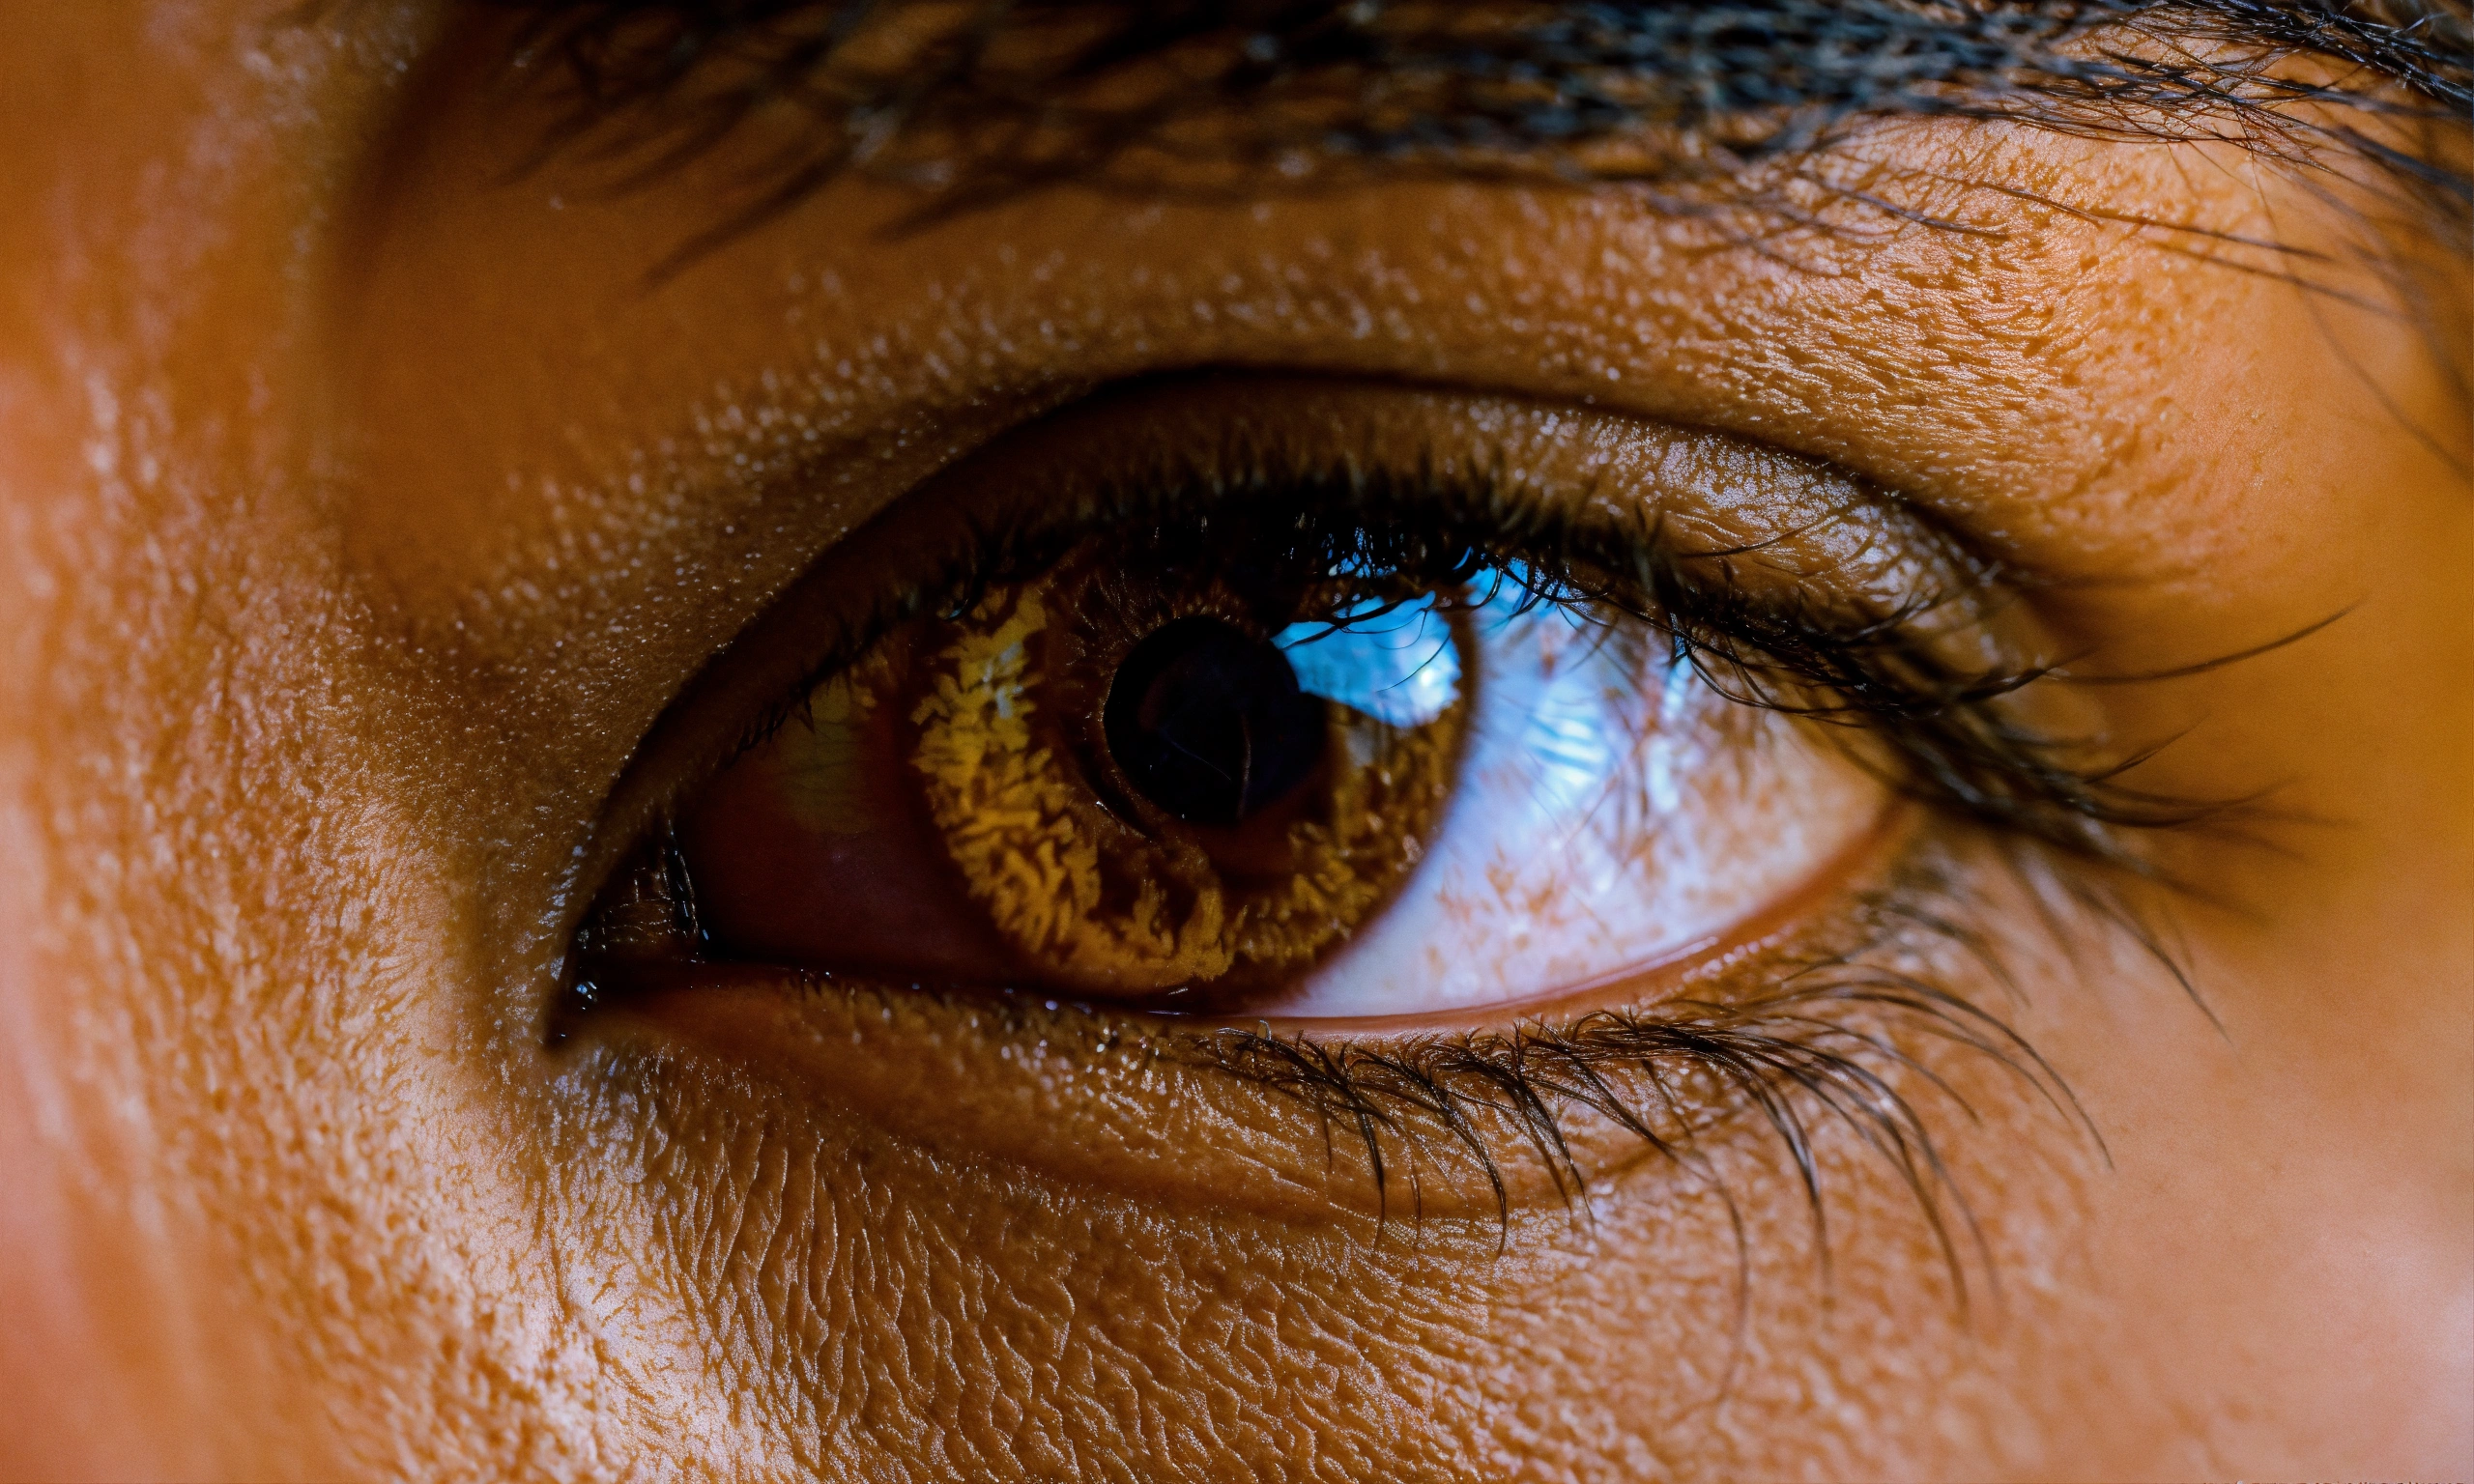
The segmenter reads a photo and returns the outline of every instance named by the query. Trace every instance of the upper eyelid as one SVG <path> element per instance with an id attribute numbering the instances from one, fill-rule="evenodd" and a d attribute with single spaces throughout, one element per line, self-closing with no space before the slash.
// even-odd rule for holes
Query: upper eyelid
<path id="1" fill-rule="evenodd" d="M 793 615 L 788 622 L 780 610 L 759 618 L 725 648 L 725 655 L 671 707 L 631 762 L 613 799 L 632 799 L 613 816 L 606 811 L 598 844 L 580 865 L 588 881 L 614 866 L 644 841 L 644 831 L 654 828 L 702 777 L 709 777 L 761 734 L 765 723 L 792 715 L 808 688 L 833 668 L 837 657 L 845 661 L 876 632 L 861 618 L 851 618 L 851 607 L 840 600 L 833 584 L 820 581 L 837 561 L 858 561 L 858 571 L 869 571 L 869 582 L 880 582 L 884 574 L 867 549 L 835 548 L 791 591 L 789 602 L 823 600 L 834 612 L 819 642 L 817 617 Z M 1740 447 L 1749 458 L 1772 460 L 1758 466 L 1774 477 L 1788 477 L 1798 469 L 1811 483 L 1799 517 L 1781 517 L 1775 512 L 1763 512 L 1779 522 L 1778 532 L 1791 540 L 1808 536 L 1815 526 L 1847 523 L 1865 529 L 1854 561 L 1846 561 L 1846 551 L 1808 564 L 1808 571 L 1783 585 L 1798 596 L 1778 614 L 1789 628 L 1818 621 L 1808 605 L 1852 604 L 1876 615 L 1908 600 L 1919 582 L 1941 582 L 1943 599 L 1965 599 L 1965 607 L 1988 600 L 2010 585 L 1999 566 L 1972 557 L 1963 541 L 1919 510 L 1880 495 L 1866 495 L 1861 484 L 1795 456 L 1764 451 L 1755 445 Z M 1712 489 L 1696 483 L 1691 471 L 1679 474 L 1672 449 L 1664 458 L 1648 458 L 1638 471 L 1643 484 L 1632 494 L 1674 509 L 1695 509 L 1696 500 L 1713 497 Z M 1013 475 L 1002 481 L 1005 498 L 1032 512 L 1032 521 L 1050 529 L 1064 529 L 1078 519 L 1070 512 L 1058 512 L 1022 482 L 1018 462 Z M 1304 396 L 1325 404 L 1342 391 L 1319 381 L 1268 380 L 1278 396 Z M 1073 438 L 1086 423 L 1091 408 L 1079 406 L 1065 410 L 1058 421 L 1033 426 L 1038 437 Z M 1762 686 L 1792 675 L 1785 671 L 1773 672 L 1735 671 L 1738 699 L 1752 699 Z M 745 654 L 757 657 L 756 674 L 773 677 L 725 685 L 719 696 L 710 690 L 711 676 L 742 671 Z M 1194 400 L 1192 388 L 1177 378 L 1170 385 L 1131 388 L 1131 396 Z M 1671 428 L 1666 432 L 1686 448 L 1706 442 L 1736 446 L 1739 442 L 1716 434 Z M 2021 666 L 2004 642 L 1996 645 L 2000 652 L 1984 654 L 1984 672 L 2008 672 Z M 1365 391 L 1374 398 L 1434 398 L 1441 394 L 1377 385 Z M 918 499 L 934 494 L 932 490 L 912 490 L 882 520 L 903 520 L 903 512 L 919 512 Z M 1890 524 L 1874 529 L 1856 519 L 1850 502 L 1868 504 Z M 1724 666 L 1745 652 L 1727 641 L 1704 654 Z M 1878 559 L 1869 584 L 1852 584 L 1853 563 L 1868 556 Z M 1684 595 L 1684 611 L 1674 611 L 1689 626 L 1698 626 L 1714 613 L 1706 614 Z M 1851 705 L 1832 708 L 1844 720 L 1852 715 L 1869 715 L 1870 699 L 1851 699 Z M 802 645 L 809 658 L 787 667 L 778 652 L 788 643 Z M 675 728 L 685 720 L 699 720 L 686 733 L 685 753 L 676 749 Z M 1696 547 L 1745 547 L 1739 539 L 1701 540 Z M 645 794 L 627 779 L 653 778 L 654 794 Z M 1752 693 L 1744 693 L 1740 684 L 1753 675 L 1767 675 Z M 1903 620 L 1909 644 L 1920 640 L 1923 632 Z M 1928 698 L 1910 698 L 1910 709 L 1931 705 Z M 1601 503 L 1584 496 L 1572 500 L 1577 508 Z M 1533 412 L 1547 424 L 1555 417 L 1544 407 Z M 1964 702 L 1952 715 L 1979 710 L 1973 702 Z M 1996 760 L 1976 759 L 1975 767 L 1999 767 Z M 727 719 L 717 723 L 706 713 L 721 710 Z M 1768 495 L 1784 499 L 1784 490 L 1772 486 Z M 1496 438 L 1509 438 L 1499 417 Z M 953 512 L 947 509 L 935 520 L 953 520 Z M 1237 379 L 1242 384 L 1260 384 L 1268 379 Z M 1655 543 L 1655 533 L 1621 538 L 1649 539 Z M 1573 513 L 1570 520 L 1589 521 L 1589 514 Z M 1717 517 L 1720 509 L 1705 509 L 1705 517 Z M 1711 635 L 1707 628 L 1696 628 L 1702 639 Z M 1769 579 L 1769 586 L 1781 586 L 1778 579 Z M 1042 459 L 1025 460 L 1036 469 Z M 936 582 L 932 570 L 924 582 Z M 999 437 L 999 447 L 1013 442 Z M 1476 398 L 1490 404 L 1498 398 Z M 1468 401 L 1465 392 L 1456 401 Z"/>

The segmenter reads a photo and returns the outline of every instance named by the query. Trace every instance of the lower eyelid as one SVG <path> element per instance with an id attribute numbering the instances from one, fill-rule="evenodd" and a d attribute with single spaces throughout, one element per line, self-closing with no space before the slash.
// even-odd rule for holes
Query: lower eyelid
<path id="1" fill-rule="evenodd" d="M 1418 1160 L 1418 1209 L 1427 1219 L 1499 1221 L 1507 1212 L 1567 1199 L 1567 1176 L 1523 1156 L 1520 1136 L 1508 1126 L 1486 1136 L 1493 1171 L 1403 1107 L 1386 1110 L 1381 1174 L 1353 1127 L 1317 1102 L 1294 1072 L 1366 1053 L 1390 1066 L 1424 1037 L 1466 1047 L 1497 1035 L 1580 1024 L 1611 1011 L 1632 1014 L 1678 995 L 1702 1004 L 1763 993 L 1795 969 L 1847 946 L 1851 912 L 1896 875 L 1908 847 L 1933 825 L 1906 811 L 1829 879 L 1733 939 L 1624 981 L 1505 1011 L 1491 1032 L 1461 1014 L 1433 1024 L 1259 1021 L 1234 1027 L 1021 998 L 964 995 L 750 966 L 647 966 L 624 984 L 612 984 L 573 1029 L 602 1046 L 644 1044 L 662 1049 L 657 1063 L 692 1065 L 708 1058 L 734 1078 L 752 1070 L 788 1117 L 849 1119 L 942 1157 L 996 1160 L 1076 1187 L 1179 1211 L 1219 1212 L 1305 1224 L 1395 1216 L 1402 1159 Z M 1569 1130 L 1576 1158 L 1597 1178 L 1614 1178 L 1651 1152 L 1630 1132 L 1598 1122 Z M 1714 1124 L 1734 1110 L 1716 1105 L 1683 1110 L 1688 1119 Z M 1277 1043 L 1305 1059 L 1267 1064 L 1262 1052 Z M 1677 1086 L 1693 1082 L 1688 1064 L 1670 1069 Z"/>

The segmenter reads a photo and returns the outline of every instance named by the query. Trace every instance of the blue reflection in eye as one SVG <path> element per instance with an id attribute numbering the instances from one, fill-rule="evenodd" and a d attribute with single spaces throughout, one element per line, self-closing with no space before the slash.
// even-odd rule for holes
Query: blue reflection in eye
<path id="1" fill-rule="evenodd" d="M 1389 608 L 1370 598 L 1341 609 L 1331 620 L 1292 624 L 1272 639 L 1288 659 L 1303 692 L 1342 704 L 1394 728 L 1412 728 L 1430 723 L 1453 704 L 1461 691 L 1461 664 L 1450 623 L 1434 611 L 1431 595 Z"/>
<path id="2" fill-rule="evenodd" d="M 1529 806 L 1542 818 L 1584 819 L 1618 774 L 1625 759 L 1619 755 L 1632 740 L 1610 715 L 1610 684 L 1619 686 L 1630 677 L 1610 675 L 1602 665 L 1587 663 L 1604 637 L 1603 628 L 1571 608 L 1536 599 L 1525 564 L 1509 563 L 1472 614 L 1480 646 L 1490 658 L 1489 720 L 1497 727 L 1517 718 L 1517 739 L 1503 737 L 1510 759 L 1525 778 Z"/>
<path id="3" fill-rule="evenodd" d="M 1610 736 L 1606 705 L 1584 684 L 1548 684 L 1538 688 L 1521 743 L 1530 759 L 1532 800 L 1538 810 L 1561 813 L 1583 809 L 1607 787 L 1620 763 Z"/>

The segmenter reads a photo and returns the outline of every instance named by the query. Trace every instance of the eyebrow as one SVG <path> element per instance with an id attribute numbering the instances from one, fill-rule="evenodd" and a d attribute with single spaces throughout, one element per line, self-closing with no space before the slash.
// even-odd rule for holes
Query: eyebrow
<path id="1" fill-rule="evenodd" d="M 760 111 L 791 103 L 813 120 L 729 217 L 681 250 L 682 259 L 790 208 L 834 178 L 858 169 L 922 186 L 924 214 L 944 214 L 1058 181 L 1158 189 L 1165 172 L 1216 166 L 1252 189 L 1359 169 L 1668 184 L 1735 178 L 1762 160 L 1824 150 L 1859 119 L 1894 115 L 2005 119 L 2102 138 L 2212 138 L 2306 162 L 2333 146 L 2361 157 L 2452 219 L 2474 205 L 2474 185 L 2444 152 L 2404 148 L 2355 122 L 2368 114 L 2451 128 L 2474 116 L 2474 31 L 2464 0 L 1580 0 L 1444 4 L 1367 0 L 1021 0 L 962 8 L 900 0 L 474 0 L 514 17 L 509 77 L 553 93 L 560 112 L 541 153 L 582 149 L 638 180 L 718 146 Z"/>

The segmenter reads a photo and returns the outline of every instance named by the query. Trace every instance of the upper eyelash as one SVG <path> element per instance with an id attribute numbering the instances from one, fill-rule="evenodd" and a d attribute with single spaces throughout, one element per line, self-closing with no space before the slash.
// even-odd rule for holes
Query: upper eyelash
<path id="1" fill-rule="evenodd" d="M 1010 511 L 997 522 L 975 524 L 919 579 L 877 600 L 777 704 L 758 716 L 733 756 L 757 747 L 800 712 L 813 689 L 902 622 L 931 613 L 960 614 L 992 587 L 1030 578 L 1088 532 L 1155 523 L 1171 528 L 1228 518 L 1277 499 L 1304 537 L 1380 570 L 1472 571 L 1470 554 L 1493 555 L 1490 581 L 1523 585 L 1522 603 L 1617 614 L 1659 631 L 1707 684 L 1736 702 L 1861 730 L 1890 751 L 1885 782 L 1920 802 L 2086 861 L 2140 872 L 2148 866 L 2132 840 L 2138 833 L 2229 819 L 2254 800 L 2186 798 L 2143 790 L 2123 781 L 2156 747 L 2046 736 L 2019 716 L 2014 700 L 2032 684 L 2068 681 L 2050 661 L 1999 652 L 1969 665 L 1952 654 L 1961 634 L 1982 631 L 2021 585 L 2013 573 L 1949 544 L 1940 553 L 1954 581 L 1880 607 L 1847 596 L 1826 603 L 1811 583 L 1746 582 L 1740 566 L 1761 556 L 1765 545 L 1692 550 L 1655 514 L 1631 527 L 1575 517 L 1565 504 L 1532 498 L 1498 469 L 1444 476 L 1430 458 L 1412 471 L 1300 466 L 1275 449 L 1240 451 L 1223 467 L 1161 471 L 1145 480 L 1102 483 L 1070 506 Z"/>

